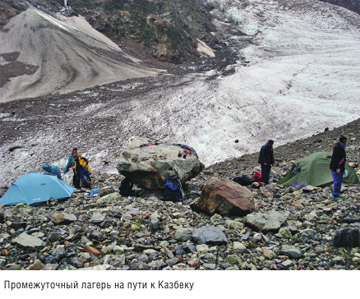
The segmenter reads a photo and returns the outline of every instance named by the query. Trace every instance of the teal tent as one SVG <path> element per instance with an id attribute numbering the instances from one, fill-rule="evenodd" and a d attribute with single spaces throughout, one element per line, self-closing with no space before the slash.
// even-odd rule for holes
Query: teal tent
<path id="1" fill-rule="evenodd" d="M 69 198 L 76 189 L 63 181 L 57 178 L 57 176 L 37 173 L 31 173 L 21 177 L 13 183 L 8 190 L 0 200 L 0 204 L 9 205 L 16 205 L 21 203 L 23 204 L 30 205 L 47 201 L 51 198 L 56 200 Z"/>
<path id="2" fill-rule="evenodd" d="M 292 168 L 285 177 L 281 179 L 278 183 L 283 185 L 288 186 L 292 184 L 300 184 L 316 186 L 320 186 L 329 184 L 333 182 L 332 174 L 329 168 L 330 163 L 331 159 L 331 153 L 325 152 L 316 152 L 311 154 L 305 158 L 297 161 Z M 351 184 L 358 184 L 359 180 L 353 168 L 346 162 L 345 167 L 345 173 L 343 177 L 343 182 Z"/>

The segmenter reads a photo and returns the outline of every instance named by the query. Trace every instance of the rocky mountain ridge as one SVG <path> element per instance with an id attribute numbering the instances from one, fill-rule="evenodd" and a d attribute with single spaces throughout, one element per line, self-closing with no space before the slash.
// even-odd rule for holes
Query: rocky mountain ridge
<path id="1" fill-rule="evenodd" d="M 0 5 L 0 27 L 6 24 L 10 18 L 27 9 L 29 3 L 40 9 L 44 9 L 49 13 L 57 13 L 62 12 L 65 16 L 82 15 L 97 30 L 109 37 L 130 54 L 143 60 L 161 65 L 176 64 L 197 60 L 200 58 L 197 48 L 200 40 L 216 51 L 222 52 L 227 50 L 227 46 L 220 36 L 212 34 L 217 31 L 212 21 L 211 9 L 213 8 L 210 2 L 198 0 L 194 1 L 185 0 L 177 1 L 158 0 L 154 1 L 143 0 L 139 1 L 123 1 L 119 2 L 108 0 L 87 1 L 77 0 L 69 1 L 69 8 L 64 11 L 64 0 L 38 0 L 22 1 L 4 0 Z M 360 13 L 360 2 L 356 0 L 349 1 L 335 0 L 320 0 Z M 242 5 L 246 8 L 246 2 Z"/>

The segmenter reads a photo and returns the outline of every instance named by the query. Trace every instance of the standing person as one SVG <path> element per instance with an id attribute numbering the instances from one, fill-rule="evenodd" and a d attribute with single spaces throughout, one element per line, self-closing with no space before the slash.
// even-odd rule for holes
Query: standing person
<path id="1" fill-rule="evenodd" d="M 90 179 L 91 169 L 87 159 L 81 156 L 77 153 L 77 152 L 73 154 L 74 158 L 73 162 L 74 162 L 73 170 L 74 174 L 73 181 L 74 187 L 78 189 L 80 188 L 80 182 L 84 188 L 91 188 L 91 177 Z"/>
<path id="2" fill-rule="evenodd" d="M 78 152 L 77 148 L 74 148 L 68 160 L 68 162 L 64 169 L 64 174 L 68 173 L 69 168 L 72 168 L 74 173 L 73 180 L 73 186 L 78 189 L 80 188 L 80 187 L 81 182 L 83 186 L 87 188 L 91 188 L 90 181 L 91 183 L 90 173 L 91 175 L 91 169 L 88 163 L 87 159 L 78 154 Z"/>
<path id="3" fill-rule="evenodd" d="M 334 181 L 333 188 L 332 200 L 341 200 L 340 192 L 342 184 L 343 176 L 345 169 L 346 154 L 345 150 L 347 142 L 347 138 L 344 136 L 339 137 L 339 142 L 336 143 L 333 149 L 333 152 L 330 164 L 330 168 L 332 172 L 333 180 Z"/>
<path id="4" fill-rule="evenodd" d="M 74 154 L 77 154 L 78 152 L 77 148 L 73 148 L 72 152 L 68 159 L 68 162 L 63 171 L 65 175 L 68 171 L 70 167 L 71 169 L 74 165 Z"/>
<path id="5" fill-rule="evenodd" d="M 268 184 L 269 183 L 269 179 L 271 167 L 274 163 L 273 147 L 274 141 L 272 140 L 268 140 L 266 144 L 262 146 L 260 152 L 259 156 L 258 163 L 261 164 L 261 180 L 264 184 Z"/>

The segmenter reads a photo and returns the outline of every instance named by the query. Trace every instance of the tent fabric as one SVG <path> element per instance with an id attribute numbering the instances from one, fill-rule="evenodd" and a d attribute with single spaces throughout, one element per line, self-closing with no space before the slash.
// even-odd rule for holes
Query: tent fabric
<path id="1" fill-rule="evenodd" d="M 0 204 L 9 205 L 16 205 L 21 203 L 23 204 L 30 205 L 47 201 L 51 198 L 56 199 L 54 200 L 69 198 L 76 189 L 68 184 L 59 179 L 55 176 L 51 175 L 36 173 L 31 173 L 21 177 L 13 183 L 8 190 L 0 200 Z"/>
<path id="2" fill-rule="evenodd" d="M 284 178 L 277 182 L 283 185 L 288 186 L 292 184 L 299 184 L 316 186 L 320 186 L 329 184 L 333 182 L 332 172 L 329 168 L 330 163 L 331 159 L 331 153 L 327 152 L 316 152 L 311 154 L 305 158 L 297 161 L 294 166 L 287 174 Z M 345 167 L 345 173 L 343 177 L 343 182 L 351 184 L 359 184 L 359 180 L 353 168 L 346 162 Z"/>

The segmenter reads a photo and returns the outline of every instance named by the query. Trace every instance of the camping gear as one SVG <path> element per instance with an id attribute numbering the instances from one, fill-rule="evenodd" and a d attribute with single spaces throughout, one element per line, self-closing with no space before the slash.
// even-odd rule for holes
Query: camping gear
<path id="1" fill-rule="evenodd" d="M 100 188 L 94 188 L 96 189 L 92 189 L 91 191 L 87 196 L 87 198 L 90 198 L 95 197 L 100 195 Z"/>
<path id="2" fill-rule="evenodd" d="M 178 176 L 174 175 L 165 178 L 164 193 L 164 200 L 167 201 L 180 202 L 183 197 L 183 192 L 180 180 Z"/>
<path id="3" fill-rule="evenodd" d="M 133 194 L 133 184 L 129 178 L 125 177 L 121 182 L 119 187 L 119 191 L 120 195 L 125 197 L 134 195 Z"/>
<path id="4" fill-rule="evenodd" d="M 250 185 L 255 181 L 257 180 L 251 179 L 249 176 L 245 175 L 241 175 L 243 176 L 233 178 L 233 181 L 243 186 L 248 186 Z"/>
<path id="5" fill-rule="evenodd" d="M 87 167 L 82 167 L 81 165 L 80 172 L 80 179 L 83 187 L 86 188 L 91 188 L 91 180 L 90 175 L 91 173 L 89 172 Z"/>
<path id="6" fill-rule="evenodd" d="M 330 184 L 334 181 L 333 180 L 332 173 L 329 167 L 331 159 L 331 153 L 327 152 L 316 152 L 311 154 L 305 158 L 297 161 L 289 172 L 278 183 L 286 186 L 290 186 L 292 184 L 299 184 L 316 186 L 320 186 Z M 343 182 L 351 184 L 358 184 L 359 180 L 355 172 L 352 167 L 351 168 L 347 162 L 345 162 L 345 172 L 343 178 Z"/>
<path id="7" fill-rule="evenodd" d="M 31 173 L 21 177 L 13 183 L 8 190 L 0 200 L 0 204 L 9 205 L 15 205 L 23 203 L 23 204 L 30 205 L 47 201 L 51 198 L 56 199 L 54 200 L 69 198 L 76 189 L 59 179 L 55 176 L 37 173 Z"/>

